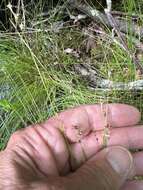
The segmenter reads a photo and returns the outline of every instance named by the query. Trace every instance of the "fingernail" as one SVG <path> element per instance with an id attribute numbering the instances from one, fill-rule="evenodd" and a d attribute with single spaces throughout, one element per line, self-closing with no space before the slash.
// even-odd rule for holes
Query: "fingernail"
<path id="1" fill-rule="evenodd" d="M 109 163 L 116 173 L 117 172 L 119 175 L 124 176 L 122 175 L 126 176 L 129 176 L 133 166 L 133 159 L 131 153 L 126 149 L 122 147 L 111 147 L 107 149 L 107 154 L 106 158 Z"/>

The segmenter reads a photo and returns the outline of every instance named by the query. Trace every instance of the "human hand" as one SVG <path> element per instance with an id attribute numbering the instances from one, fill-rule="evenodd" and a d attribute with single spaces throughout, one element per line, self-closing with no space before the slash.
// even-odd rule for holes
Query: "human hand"
<path id="1" fill-rule="evenodd" d="M 141 167 L 143 162 L 143 152 L 134 153 L 131 155 L 125 148 L 133 150 L 143 148 L 143 128 L 139 126 L 135 126 L 140 120 L 140 114 L 138 110 L 130 106 L 118 104 L 111 104 L 109 105 L 92 105 L 82 106 L 63 112 L 43 123 L 34 125 L 14 133 L 10 139 L 6 149 L 0 153 L 0 189 L 13 190 L 26 190 L 30 189 L 41 190 L 72 190 L 81 189 L 85 190 L 89 189 L 100 190 L 104 189 L 117 190 L 135 190 L 143 189 L 143 184 L 142 182 L 131 180 L 126 180 L 136 175 L 143 175 L 143 167 Z M 104 127 L 108 124 L 111 128 L 104 130 Z M 101 150 L 105 144 L 108 148 Z"/>

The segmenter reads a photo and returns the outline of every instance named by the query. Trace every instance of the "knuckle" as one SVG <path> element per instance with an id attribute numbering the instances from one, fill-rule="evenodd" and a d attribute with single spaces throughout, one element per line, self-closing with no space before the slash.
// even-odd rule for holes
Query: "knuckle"
<path id="1" fill-rule="evenodd" d="M 9 147 L 13 145 L 14 143 L 18 142 L 19 138 L 20 139 L 22 131 L 20 130 L 15 132 L 11 135 L 11 136 L 8 142 L 7 147 Z"/>
<path id="2" fill-rule="evenodd" d="M 9 141 L 15 141 L 18 137 L 19 139 L 20 134 L 20 133 L 21 132 L 18 131 L 14 132 L 11 136 Z"/>

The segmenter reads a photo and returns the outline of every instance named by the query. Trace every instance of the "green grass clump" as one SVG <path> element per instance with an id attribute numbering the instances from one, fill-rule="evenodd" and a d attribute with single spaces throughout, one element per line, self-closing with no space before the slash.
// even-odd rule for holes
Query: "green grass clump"
<path id="1" fill-rule="evenodd" d="M 4 94 L 0 101 L 0 106 L 2 114 L 1 121 L 1 134 L 3 138 L 1 138 L 1 147 L 5 146 L 5 144 L 11 133 L 19 128 L 24 127 L 29 124 L 42 121 L 51 116 L 59 111 L 71 106 L 80 104 L 81 103 L 85 103 L 81 88 L 85 91 L 84 85 L 78 80 L 78 76 L 76 76 L 69 71 L 70 66 L 75 63 L 75 58 L 69 55 L 69 56 L 64 52 L 64 48 L 61 44 L 61 38 L 58 38 L 58 35 L 51 38 L 51 34 L 43 34 L 43 36 L 37 34 L 34 44 L 32 40 L 32 49 L 30 43 L 28 44 L 26 40 L 21 36 L 16 38 L 16 40 L 9 38 L 1 40 L 0 47 L 1 51 L 0 52 L 0 76 L 1 94 Z M 44 48 L 43 39 L 46 44 Z M 68 36 L 67 39 L 68 42 Z"/>

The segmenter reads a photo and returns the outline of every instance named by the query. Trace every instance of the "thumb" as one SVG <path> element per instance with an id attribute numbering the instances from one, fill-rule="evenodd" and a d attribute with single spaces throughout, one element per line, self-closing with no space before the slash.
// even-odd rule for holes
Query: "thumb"
<path id="1" fill-rule="evenodd" d="M 122 147 L 118 146 L 114 146 L 105 149 L 100 152 L 93 157 L 88 161 L 79 169 L 74 173 L 69 176 L 67 181 L 68 181 L 67 185 L 68 185 L 67 189 L 77 190 L 89 190 L 87 189 L 94 190 L 119 190 L 126 180 L 131 174 L 133 166 L 133 160 L 131 155 L 128 150 Z"/>

